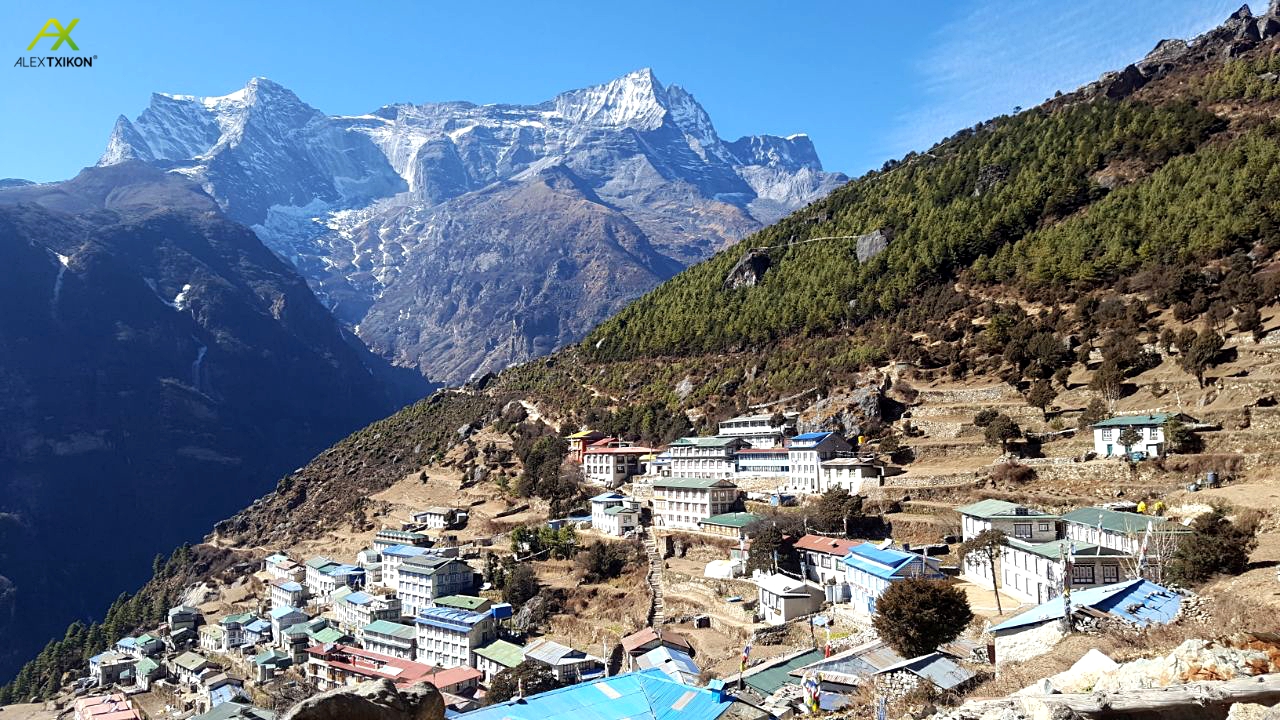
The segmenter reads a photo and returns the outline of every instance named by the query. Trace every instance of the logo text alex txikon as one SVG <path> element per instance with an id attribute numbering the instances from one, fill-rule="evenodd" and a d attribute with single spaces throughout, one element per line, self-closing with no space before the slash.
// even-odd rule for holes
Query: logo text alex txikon
<path id="1" fill-rule="evenodd" d="M 70 50 L 79 52 L 79 47 L 71 37 L 71 33 L 80 20 L 76 17 L 64 26 L 56 18 L 50 18 L 26 48 L 28 52 L 34 50 L 42 38 L 53 38 L 50 51 L 56 51 L 65 43 Z M 14 64 L 15 67 L 33 68 L 44 67 L 91 67 L 97 56 L 65 55 L 51 56 L 20 56 Z"/>

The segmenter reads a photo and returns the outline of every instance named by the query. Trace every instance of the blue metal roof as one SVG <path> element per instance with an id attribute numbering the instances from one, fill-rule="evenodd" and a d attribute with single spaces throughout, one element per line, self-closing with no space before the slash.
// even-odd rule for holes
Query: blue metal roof
<path id="1" fill-rule="evenodd" d="M 656 668 L 578 684 L 521 699 L 497 704 L 458 716 L 471 720 L 713 720 L 723 714 L 732 704 L 732 697 L 721 696 L 711 690 L 680 684 Z"/>
<path id="2" fill-rule="evenodd" d="M 401 557 L 406 558 L 419 556 L 428 552 L 427 548 L 403 545 L 393 545 L 382 550 L 382 555 L 386 556 Z"/>
<path id="3" fill-rule="evenodd" d="M 348 603 L 359 605 L 369 604 L 373 599 L 371 595 L 362 591 L 356 591 L 343 596 L 342 600 Z"/>
<path id="4" fill-rule="evenodd" d="M 1135 579 L 1118 583 L 1075 591 L 1071 595 L 1071 606 L 1076 607 L 1088 607 L 1111 614 L 1123 620 L 1141 626 L 1170 623 L 1179 612 L 1182 597 L 1173 591 L 1143 579 Z M 1060 596 L 991 628 L 995 633 L 1043 623 L 1063 618 L 1063 602 Z"/>
<path id="5" fill-rule="evenodd" d="M 477 613 L 448 607 L 434 606 L 420 610 L 414 622 L 418 624 L 424 624 L 447 629 L 467 631 L 471 627 L 489 617 L 490 613 Z"/>
<path id="6" fill-rule="evenodd" d="M 791 438 L 792 442 L 799 441 L 817 441 L 825 438 L 833 434 L 829 432 L 811 432 L 809 433 L 799 434 Z"/>
<path id="7" fill-rule="evenodd" d="M 246 625 L 244 629 L 249 632 L 256 633 L 262 633 L 270 630 L 271 626 L 270 622 L 262 619 L 258 619 Z"/>
<path id="8" fill-rule="evenodd" d="M 269 614 L 272 619 L 279 619 L 287 615 L 295 613 L 301 613 L 302 611 L 296 608 L 287 606 L 273 609 Z"/>
<path id="9" fill-rule="evenodd" d="M 293 593 L 302 591 L 303 587 L 301 584 L 295 581 L 289 581 L 278 585 L 278 587 L 287 592 Z"/>
<path id="10" fill-rule="evenodd" d="M 864 543 L 853 547 L 843 559 L 844 564 L 864 571 L 877 577 L 892 579 L 902 567 L 920 557 L 910 553 L 886 549 L 881 551 L 869 543 Z"/>

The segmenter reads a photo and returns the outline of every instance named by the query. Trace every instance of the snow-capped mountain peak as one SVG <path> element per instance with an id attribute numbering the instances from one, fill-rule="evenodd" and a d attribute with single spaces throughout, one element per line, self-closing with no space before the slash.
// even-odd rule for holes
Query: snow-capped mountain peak
<path id="1" fill-rule="evenodd" d="M 139 158 L 198 181 L 232 217 L 252 227 L 267 246 L 298 267 L 337 314 L 376 348 L 422 368 L 432 377 L 455 379 L 531 356 L 581 336 L 591 325 L 683 264 L 695 261 L 827 192 L 846 178 L 824 172 L 808 137 L 749 136 L 729 143 L 720 138 L 708 112 L 680 85 L 664 86 L 650 68 L 642 68 L 593 87 L 567 91 L 535 106 L 457 102 L 386 105 L 364 115 L 327 116 L 268 78 L 255 78 L 234 92 L 217 96 L 158 94 L 136 119 L 119 118 L 100 162 L 104 166 Z M 586 264 L 594 257 L 617 257 L 610 281 L 593 269 L 593 296 L 580 298 L 563 283 L 585 282 Z M 552 283 L 540 289 L 510 286 L 521 281 Z M 540 266 L 554 257 L 567 258 L 553 268 Z"/>
<path id="2" fill-rule="evenodd" d="M 650 68 L 642 68 L 604 84 L 563 93 L 557 96 L 553 101 L 556 114 L 571 123 L 610 127 L 628 127 L 640 130 L 652 130 L 660 126 L 667 112 L 667 92 Z"/>

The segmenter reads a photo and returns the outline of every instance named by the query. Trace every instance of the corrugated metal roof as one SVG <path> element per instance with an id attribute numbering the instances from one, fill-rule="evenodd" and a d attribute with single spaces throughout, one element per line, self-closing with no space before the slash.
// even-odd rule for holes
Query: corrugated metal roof
<path id="1" fill-rule="evenodd" d="M 903 670 L 907 670 L 931 682 L 943 690 L 951 690 L 972 680 L 975 675 L 940 653 L 935 652 L 899 663 L 895 665 L 884 669 L 881 673 L 887 673 Z"/>
<path id="2" fill-rule="evenodd" d="M 699 521 L 699 525 L 712 525 L 738 528 L 742 528 L 760 518 L 756 515 L 748 512 L 734 512 L 716 515 L 703 520 Z"/>
<path id="3" fill-rule="evenodd" d="M 685 652 L 663 646 L 660 646 L 649 651 L 636 660 L 637 664 L 641 669 L 657 668 L 661 669 L 670 676 L 680 679 L 677 675 L 683 673 L 696 679 L 700 674 L 700 669 L 694 660 Z"/>
<path id="4" fill-rule="evenodd" d="M 691 488 L 695 489 L 710 488 L 725 482 L 730 487 L 734 486 L 732 482 L 726 479 L 675 476 L 668 478 L 657 478 L 653 480 L 653 487 L 660 487 Z"/>
<path id="5" fill-rule="evenodd" d="M 1174 533 L 1190 532 L 1186 528 L 1158 517 L 1097 507 L 1086 507 L 1077 509 L 1063 515 L 1062 520 L 1079 525 L 1097 528 L 1100 524 L 1104 530 L 1117 533 L 1132 534 L 1144 533 L 1150 522 L 1155 532 Z"/>
<path id="6" fill-rule="evenodd" d="M 1086 607 L 1115 615 L 1120 618 L 1141 626 L 1171 622 L 1180 607 L 1181 597 L 1171 590 L 1142 579 L 1135 579 L 1113 584 L 1073 591 L 1071 595 L 1072 608 Z M 993 627 L 992 632 L 1010 631 L 1063 618 L 1063 601 L 1060 597 L 1051 600 Z"/>
<path id="7" fill-rule="evenodd" d="M 459 609 L 444 607 L 429 607 L 420 610 L 414 622 L 418 624 L 424 624 L 449 629 L 466 631 L 471 627 L 489 617 L 489 613 L 476 613 Z"/>
<path id="8" fill-rule="evenodd" d="M 787 683 L 798 684 L 798 681 L 791 676 L 792 671 L 813 663 L 823 658 L 824 652 L 816 649 L 799 652 L 748 670 L 742 679 L 745 684 L 766 698 Z"/>
<path id="9" fill-rule="evenodd" d="M 1054 518 L 1058 516 L 1032 508 L 1014 503 L 996 499 L 987 499 L 972 504 L 956 508 L 958 513 L 975 517 L 986 518 L 1000 517 L 1027 518 Z M 1017 512 L 1020 507 L 1028 511 L 1021 514 Z"/>
<path id="10" fill-rule="evenodd" d="M 585 653 L 548 639 L 543 638 L 533 641 L 524 647 L 523 653 L 526 658 L 536 660 L 550 665 L 554 665 L 571 655 L 585 657 Z"/>
<path id="11" fill-rule="evenodd" d="M 458 716 L 471 720 L 713 720 L 723 714 L 733 703 L 732 697 L 726 696 L 722 699 L 710 690 L 684 685 L 672 679 L 657 668 L 582 683 L 521 699 L 497 704 Z"/>
<path id="12" fill-rule="evenodd" d="M 404 640 L 414 640 L 416 637 L 416 630 L 414 627 L 383 619 L 379 619 L 374 621 L 363 628 L 363 632 L 367 633 L 372 632 L 378 634 L 394 637 Z"/>
<path id="13" fill-rule="evenodd" d="M 523 661 L 523 648 L 513 643 L 503 640 L 496 640 L 488 645 L 475 649 L 476 654 L 506 667 L 515 667 Z"/>
<path id="14" fill-rule="evenodd" d="M 1094 424 L 1093 427 L 1118 427 L 1163 425 L 1173 415 L 1166 413 L 1149 413 L 1151 414 L 1129 415 L 1112 417 Z"/>
<path id="15" fill-rule="evenodd" d="M 741 439 L 732 437 L 683 437 L 676 440 L 671 443 L 672 446 L 720 447 L 742 442 Z"/>

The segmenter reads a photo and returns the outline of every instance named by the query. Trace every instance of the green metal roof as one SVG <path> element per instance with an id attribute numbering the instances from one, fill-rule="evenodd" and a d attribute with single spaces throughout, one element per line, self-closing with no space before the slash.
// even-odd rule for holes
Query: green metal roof
<path id="1" fill-rule="evenodd" d="M 1153 530 L 1162 533 L 1177 533 L 1190 532 L 1185 528 L 1158 517 L 1094 507 L 1078 509 L 1063 515 L 1062 520 L 1084 526 L 1095 527 L 1101 525 L 1102 529 L 1110 532 L 1136 535 L 1145 532 L 1149 522 L 1153 522 Z"/>
<path id="2" fill-rule="evenodd" d="M 142 657 L 135 665 L 135 675 L 140 676 L 148 676 L 159 669 L 159 664 L 154 660 L 148 657 Z"/>
<path id="3" fill-rule="evenodd" d="M 487 659 L 509 668 L 519 665 L 523 660 L 523 648 L 519 646 L 504 640 L 496 640 L 488 645 L 475 649 L 476 654 Z"/>
<path id="4" fill-rule="evenodd" d="M 412 640 L 416 639 L 416 628 L 387 620 L 383 619 L 379 619 L 367 625 L 363 629 L 364 633 L 372 632 L 393 637 L 403 640 Z"/>
<path id="5" fill-rule="evenodd" d="M 193 672 L 199 668 L 209 663 L 208 659 L 203 656 L 193 652 L 188 651 L 178 656 L 173 662 L 180 667 L 186 670 Z"/>
<path id="6" fill-rule="evenodd" d="M 729 483 L 732 485 L 731 481 L 724 479 L 705 478 L 695 477 L 670 477 L 672 478 L 656 479 L 652 482 L 654 487 L 670 487 L 679 488 L 702 489 L 710 488 L 716 486 L 721 483 Z"/>
<path id="7" fill-rule="evenodd" d="M 639 511 L 634 508 L 628 508 L 621 506 L 614 506 L 605 509 L 603 514 L 616 515 L 626 513 L 638 513 Z"/>
<path id="8" fill-rule="evenodd" d="M 703 520 L 699 521 L 699 525 L 710 525 L 739 528 L 743 528 L 760 517 L 750 512 L 735 512 L 716 515 Z"/>
<path id="9" fill-rule="evenodd" d="M 1112 417 L 1094 424 L 1094 428 L 1162 425 L 1176 415 L 1168 413 L 1155 413 L 1151 414 L 1129 415 Z"/>
<path id="10" fill-rule="evenodd" d="M 784 685 L 789 683 L 799 685 L 799 680 L 788 675 L 791 671 L 822 660 L 825 656 L 824 652 L 818 649 L 814 649 L 796 655 L 790 659 L 754 673 L 749 670 L 743 679 L 745 684 L 766 697 L 772 694 Z"/>
<path id="11" fill-rule="evenodd" d="M 485 598 L 469 595 L 457 594 L 438 598 L 434 601 L 434 605 L 459 608 L 473 611 L 490 601 Z"/>
<path id="12" fill-rule="evenodd" d="M 1010 547 L 1026 551 L 1048 559 L 1055 560 L 1059 559 L 1070 546 L 1070 541 L 1065 539 L 1054 540 L 1042 543 L 1029 543 L 1018 539 L 1010 538 L 1007 542 Z M 1074 542 L 1074 558 L 1092 556 L 1113 557 L 1128 556 L 1124 552 L 1087 543 Z"/>
<path id="13" fill-rule="evenodd" d="M 957 513 L 987 519 L 999 517 L 1022 518 L 1057 518 L 1057 516 L 1036 509 L 1010 502 L 996 499 L 987 499 L 968 505 L 956 508 Z M 1025 508 L 1028 512 L 1021 514 L 1017 512 L 1018 508 Z"/>
<path id="14" fill-rule="evenodd" d="M 314 641 L 321 644 L 328 643 L 334 643 L 338 642 L 343 638 L 350 637 L 336 627 L 327 627 L 317 632 L 311 636 Z"/>

